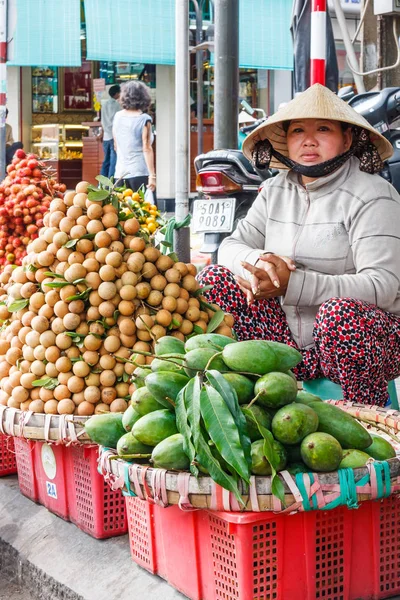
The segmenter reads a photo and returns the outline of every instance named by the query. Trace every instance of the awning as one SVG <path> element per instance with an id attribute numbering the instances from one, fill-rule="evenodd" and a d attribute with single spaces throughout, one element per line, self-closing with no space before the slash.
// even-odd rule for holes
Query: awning
<path id="1" fill-rule="evenodd" d="M 87 41 L 87 59 L 92 60 L 118 61 L 157 64 L 175 64 L 175 0 L 85 0 L 85 10 Z M 292 0 L 240 0 L 239 9 L 239 65 L 244 68 L 273 69 L 293 69 L 293 54 L 290 30 Z"/>
<path id="2" fill-rule="evenodd" d="M 38 1 L 30 0 L 12 0 L 9 4 L 9 26 L 8 37 L 11 54 L 10 59 L 7 64 L 15 66 L 81 66 L 81 53 L 80 30 L 81 26 L 80 11 L 80 0 L 42 0 Z"/>

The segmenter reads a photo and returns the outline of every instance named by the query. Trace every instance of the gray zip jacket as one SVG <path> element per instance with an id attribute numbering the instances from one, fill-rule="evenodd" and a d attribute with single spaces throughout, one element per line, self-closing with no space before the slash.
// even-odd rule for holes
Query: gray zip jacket
<path id="1" fill-rule="evenodd" d="M 298 175 L 292 171 L 286 171 L 267 181 L 245 218 L 239 222 L 236 231 L 222 242 L 218 253 L 219 263 L 245 278 L 250 280 L 251 274 L 240 265 L 243 260 L 255 265 L 261 253 L 268 251 L 293 258 L 297 269 L 291 273 L 285 297 L 280 298 L 293 337 L 300 348 L 311 348 L 314 344 L 312 332 L 316 314 L 321 304 L 333 297 L 351 297 L 371 303 L 386 311 L 400 315 L 400 196 L 392 185 L 377 175 L 372 175 L 359 171 L 359 160 L 353 157 L 335 172 L 303 186 L 299 182 Z"/>

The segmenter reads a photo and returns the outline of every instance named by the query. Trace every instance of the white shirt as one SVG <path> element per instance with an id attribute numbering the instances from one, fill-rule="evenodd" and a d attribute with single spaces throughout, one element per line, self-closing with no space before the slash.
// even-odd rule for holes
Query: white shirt
<path id="1" fill-rule="evenodd" d="M 101 122 L 103 130 L 103 140 L 106 141 L 113 139 L 112 129 L 113 123 L 114 118 L 116 113 L 122 109 L 118 101 L 113 98 L 109 98 L 102 106 L 101 113 Z"/>

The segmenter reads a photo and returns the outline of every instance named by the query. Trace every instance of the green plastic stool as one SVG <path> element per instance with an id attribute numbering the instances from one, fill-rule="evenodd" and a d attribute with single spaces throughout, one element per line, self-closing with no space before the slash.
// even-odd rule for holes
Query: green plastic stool
<path id="1" fill-rule="evenodd" d="M 326 378 L 321 378 L 312 380 L 303 381 L 303 389 L 308 392 L 317 395 L 323 400 L 332 399 L 336 400 L 343 399 L 343 394 L 341 386 Z M 397 394 L 394 380 L 388 382 L 388 387 L 389 399 L 386 405 L 396 410 L 399 410 L 399 406 Z"/>

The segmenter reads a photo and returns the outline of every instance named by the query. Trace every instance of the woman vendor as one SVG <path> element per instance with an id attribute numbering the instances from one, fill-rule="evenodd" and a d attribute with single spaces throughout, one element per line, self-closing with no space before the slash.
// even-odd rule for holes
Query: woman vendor
<path id="1" fill-rule="evenodd" d="M 213 284 L 207 298 L 235 316 L 238 339 L 268 339 L 283 342 L 300 349 L 304 359 L 294 371 L 299 381 L 325 377 L 342 386 L 344 399 L 384 406 L 388 399 L 387 383 L 400 375 L 400 196 L 392 185 L 378 175 L 383 161 L 392 155 L 392 145 L 362 117 L 323 85 L 315 84 L 286 105 L 250 134 L 243 144 L 243 152 L 259 168 L 275 167 L 282 170 L 277 176 L 267 180 L 251 208 L 234 233 L 222 242 L 219 252 L 219 263 L 204 270 L 199 277 L 202 285 Z"/>

